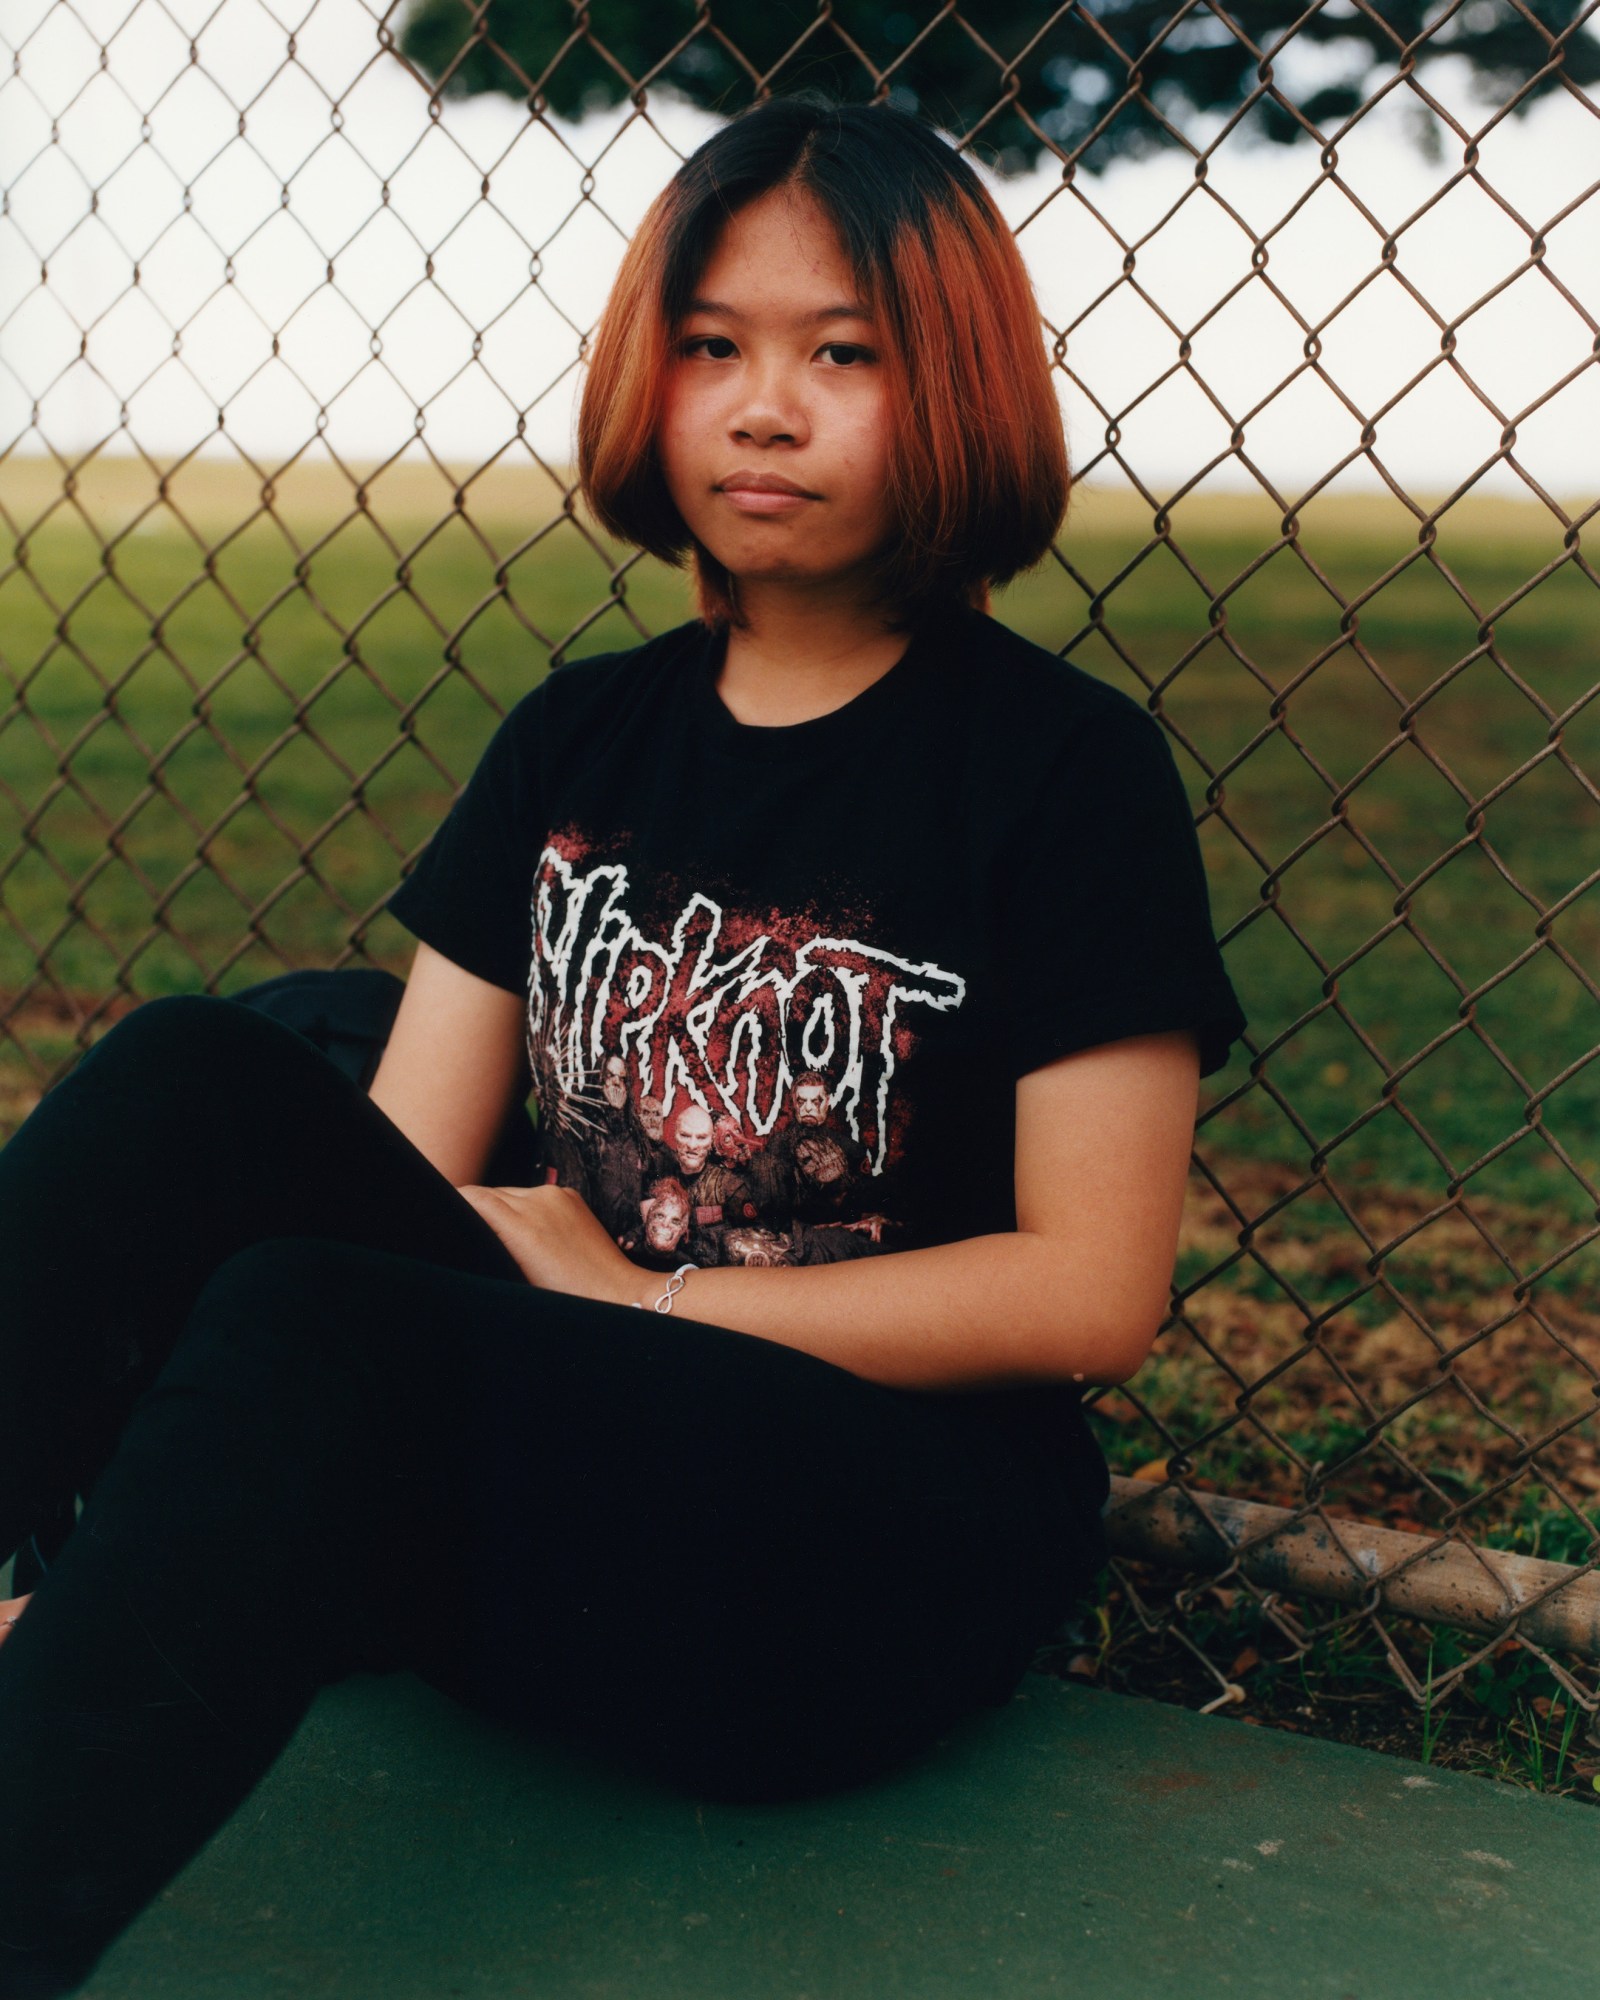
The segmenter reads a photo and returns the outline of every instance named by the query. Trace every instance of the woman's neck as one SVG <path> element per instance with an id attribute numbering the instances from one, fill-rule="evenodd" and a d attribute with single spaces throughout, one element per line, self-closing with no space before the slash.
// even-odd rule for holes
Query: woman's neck
<path id="1" fill-rule="evenodd" d="M 880 608 L 865 613 L 859 605 L 821 606 L 769 600 L 753 605 L 744 598 L 746 625 L 729 628 L 726 651 L 716 684 L 720 698 L 738 722 L 756 726 L 784 726 L 806 721 L 843 706 L 890 670 L 907 648 L 911 634 L 888 626 L 888 613 Z"/>

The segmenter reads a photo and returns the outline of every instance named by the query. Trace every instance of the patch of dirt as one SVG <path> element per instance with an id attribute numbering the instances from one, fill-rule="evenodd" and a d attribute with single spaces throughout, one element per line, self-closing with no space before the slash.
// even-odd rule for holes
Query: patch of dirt
<path id="1" fill-rule="evenodd" d="M 1166 1477 L 1163 1465 L 1201 1487 L 1290 1507 L 1316 1497 L 1332 1511 L 1416 1533 L 1449 1532 L 1565 1562 L 1584 1562 L 1600 1545 L 1590 1521 L 1600 1500 L 1600 1250 L 1571 1219 L 1477 1199 L 1444 1205 L 1420 1189 L 1306 1189 L 1295 1167 L 1243 1160 L 1212 1164 L 1228 1195 L 1192 1186 L 1180 1251 L 1181 1311 L 1134 1380 L 1085 1405 L 1114 1471 Z"/>
<path id="2" fill-rule="evenodd" d="M 1408 1696 L 1372 1623 L 1306 1602 L 1276 1601 L 1296 1639 L 1285 1636 L 1247 1591 L 1188 1582 L 1185 1610 L 1176 1602 L 1186 1580 L 1145 1565 L 1121 1562 L 1108 1572 L 1099 1601 L 1082 1607 L 1032 1662 L 1036 1671 L 1117 1692 L 1224 1715 L 1249 1725 L 1301 1734 L 1541 1791 L 1600 1808 L 1600 1720 L 1590 1732 L 1590 1717 L 1536 1656 L 1510 1638 L 1492 1648 L 1426 1715 Z M 1439 1674 L 1480 1649 L 1483 1642 L 1390 1618 L 1384 1626 L 1420 1684 L 1427 1685 L 1430 1656 Z M 1164 1618 L 1180 1623 L 1191 1645 L 1158 1628 Z M 1586 1671 L 1572 1675 L 1581 1687 L 1594 1677 Z M 1217 1702 L 1231 1684 L 1240 1697 Z"/>

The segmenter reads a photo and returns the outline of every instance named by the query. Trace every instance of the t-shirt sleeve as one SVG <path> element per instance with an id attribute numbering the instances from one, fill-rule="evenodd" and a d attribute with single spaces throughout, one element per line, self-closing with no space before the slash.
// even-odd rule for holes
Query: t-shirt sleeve
<path id="1" fill-rule="evenodd" d="M 469 972 L 519 995 L 526 991 L 530 954 L 531 896 L 542 831 L 538 805 L 537 756 L 542 687 L 521 698 L 501 721 L 468 781 L 412 869 L 389 898 L 385 907 L 414 935 Z"/>
<path id="2" fill-rule="evenodd" d="M 1200 847 L 1184 787 L 1165 734 L 1154 718 L 1128 702 L 1080 729 L 1030 803 L 1003 873 L 1001 924 L 1011 1074 L 1016 1078 L 1076 1050 L 1139 1034 L 1190 1028 L 1198 1038 L 1202 1076 L 1221 1067 L 1246 1022 L 1216 944 Z"/>

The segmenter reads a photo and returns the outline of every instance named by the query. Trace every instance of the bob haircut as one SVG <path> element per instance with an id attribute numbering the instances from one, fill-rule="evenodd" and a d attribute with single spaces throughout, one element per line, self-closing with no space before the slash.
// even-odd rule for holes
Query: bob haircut
<path id="1" fill-rule="evenodd" d="M 874 575 L 879 597 L 914 627 L 959 602 L 987 612 L 990 590 L 1038 562 L 1061 523 L 1071 485 L 1067 451 L 1033 289 L 1011 231 L 971 166 L 925 123 L 887 106 L 848 106 L 806 94 L 767 100 L 735 118 L 694 151 L 649 208 L 625 253 L 594 338 L 578 419 L 579 474 L 595 517 L 609 533 L 679 567 L 692 550 L 700 619 L 714 630 L 741 623 L 734 578 L 690 532 L 671 499 L 655 450 L 666 379 L 686 309 L 727 218 L 780 186 L 805 191 L 830 219 L 877 326 L 890 418 L 891 533 Z"/>

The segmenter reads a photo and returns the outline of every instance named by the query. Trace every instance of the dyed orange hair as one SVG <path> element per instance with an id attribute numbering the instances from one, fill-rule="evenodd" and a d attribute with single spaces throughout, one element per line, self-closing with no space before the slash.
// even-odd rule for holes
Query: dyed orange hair
<path id="1" fill-rule="evenodd" d="M 688 529 L 669 496 L 655 443 L 678 327 L 728 216 L 780 185 L 809 193 L 829 216 L 879 328 L 891 420 L 890 486 L 895 527 L 875 576 L 880 596 L 913 625 L 956 601 L 987 611 L 990 588 L 1032 566 L 1045 553 L 1063 518 L 1071 485 L 1067 451 L 1033 289 L 1011 231 L 971 166 L 930 128 L 904 112 L 793 97 L 768 100 L 735 118 L 692 154 L 650 207 L 628 246 L 593 342 L 578 418 L 578 468 L 592 511 L 607 531 L 677 566 L 693 555 L 700 618 L 712 628 L 740 622 L 732 577 Z"/>

